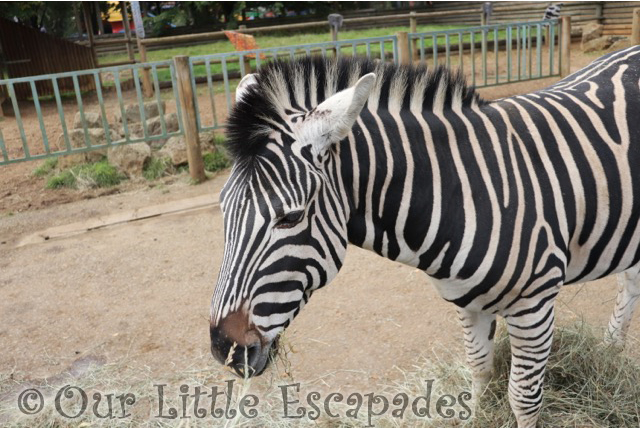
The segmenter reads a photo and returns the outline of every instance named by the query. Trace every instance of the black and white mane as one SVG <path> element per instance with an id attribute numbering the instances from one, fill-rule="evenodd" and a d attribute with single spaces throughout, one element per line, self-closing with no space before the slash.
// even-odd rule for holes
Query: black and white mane
<path id="1" fill-rule="evenodd" d="M 275 126 L 287 126 L 286 122 L 293 116 L 306 113 L 330 96 L 353 85 L 360 77 L 371 72 L 376 73 L 377 80 L 368 102 L 372 110 L 397 108 L 409 109 L 412 102 L 420 101 L 424 110 L 449 109 L 456 101 L 466 106 L 476 103 L 485 104 L 473 87 L 467 86 L 464 75 L 441 66 L 434 69 L 428 69 L 424 66 L 400 66 L 393 64 L 377 62 L 364 58 L 341 58 L 337 60 L 316 56 L 287 61 L 280 60 L 271 62 L 260 69 L 256 76 L 258 84 L 251 87 L 241 101 L 236 104 L 229 117 L 227 125 L 228 149 L 235 161 L 252 157 L 265 145 L 265 136 Z"/>

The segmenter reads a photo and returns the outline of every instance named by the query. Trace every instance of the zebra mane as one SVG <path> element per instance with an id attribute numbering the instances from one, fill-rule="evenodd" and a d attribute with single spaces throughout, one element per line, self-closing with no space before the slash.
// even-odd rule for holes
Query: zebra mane
<path id="1" fill-rule="evenodd" d="M 430 70 L 423 66 L 406 66 L 377 62 L 364 58 L 348 58 L 332 59 L 309 56 L 289 61 L 284 60 L 272 61 L 262 67 L 256 75 L 257 84 L 249 87 L 242 98 L 231 111 L 227 124 L 227 148 L 232 158 L 236 161 L 254 157 L 265 144 L 265 136 L 278 127 L 287 127 L 287 116 L 310 110 L 332 95 L 355 84 L 360 77 L 371 72 L 376 73 L 377 78 L 368 102 L 371 111 L 386 110 L 391 112 L 402 110 L 442 112 L 455 106 L 462 107 L 485 103 L 473 87 L 467 86 L 464 75 L 441 66 Z"/>

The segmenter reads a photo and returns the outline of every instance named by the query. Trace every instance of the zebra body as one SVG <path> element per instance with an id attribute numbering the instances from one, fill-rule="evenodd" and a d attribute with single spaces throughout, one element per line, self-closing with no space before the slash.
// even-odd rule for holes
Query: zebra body
<path id="1" fill-rule="evenodd" d="M 267 364 L 269 349 L 315 290 L 329 282 L 342 266 L 348 241 L 391 259 L 426 271 L 444 299 L 457 305 L 464 332 L 467 357 L 474 373 L 474 394 L 479 395 L 491 376 L 496 314 L 505 318 L 513 347 L 509 397 L 519 427 L 535 427 L 540 406 L 542 381 L 553 333 L 555 297 L 563 284 L 586 281 L 626 270 L 609 328 L 611 340 L 622 342 L 640 291 L 636 279 L 640 257 L 640 178 L 632 169 L 640 160 L 640 46 L 606 56 L 546 90 L 492 102 L 482 101 L 458 76 L 445 70 L 390 66 L 363 61 L 306 60 L 290 63 L 275 63 L 242 81 L 237 92 L 238 102 L 229 121 L 230 149 L 237 161 L 220 198 L 225 220 L 225 257 L 212 302 L 211 319 L 212 352 L 223 362 L 260 373 Z"/>

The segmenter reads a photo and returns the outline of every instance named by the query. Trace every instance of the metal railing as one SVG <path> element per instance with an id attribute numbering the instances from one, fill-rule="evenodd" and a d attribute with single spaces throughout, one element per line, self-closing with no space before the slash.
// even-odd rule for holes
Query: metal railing
<path id="1" fill-rule="evenodd" d="M 352 55 L 364 56 L 371 59 L 388 59 L 397 62 L 398 56 L 397 36 L 388 36 L 330 42 L 326 42 L 292 46 L 259 49 L 247 51 L 195 56 L 189 58 L 193 90 L 196 91 L 196 82 L 198 75 L 206 76 L 207 94 L 211 109 L 211 116 L 206 122 L 202 116 L 203 110 L 199 108 L 199 102 L 196 96 L 196 106 L 198 131 L 214 130 L 223 127 L 216 107 L 215 94 L 217 89 L 224 92 L 227 113 L 231 110 L 233 103 L 231 92 L 231 83 L 232 77 L 238 78 L 259 69 L 266 61 L 285 58 L 294 59 L 301 56 L 321 55 L 322 57 Z M 221 72 L 223 86 L 216 85 L 212 77 L 216 69 Z M 238 65 L 233 69 L 229 68 L 231 64 Z M 199 70 L 197 66 L 204 66 Z"/>
<path id="2" fill-rule="evenodd" d="M 232 92 L 240 78 L 250 72 L 258 71 L 263 64 L 276 58 L 294 58 L 305 55 L 340 56 L 360 55 L 397 63 L 421 63 L 461 68 L 473 86 L 483 87 L 568 74 L 568 37 L 556 45 L 556 39 L 560 40 L 560 26 L 556 20 L 482 26 L 423 33 L 400 32 L 390 36 L 309 44 L 188 57 L 176 57 L 172 60 L 11 79 L 0 80 L 0 101 L 4 94 L 10 101 L 14 117 L 5 117 L 0 123 L 0 165 L 84 152 L 130 143 L 149 142 L 184 135 L 189 150 L 199 146 L 198 132 L 221 129 L 234 103 Z M 96 93 L 82 93 L 78 78 L 89 75 L 96 83 Z M 152 129 L 148 129 L 145 103 L 150 100 L 158 105 Z M 44 100 L 38 93 L 38 83 L 47 80 L 53 85 L 54 95 Z M 27 85 L 31 88 L 32 100 L 18 102 L 15 85 Z M 80 115 L 78 129 L 69 130 L 69 110 Z M 87 103 L 94 119 L 98 116 L 98 129 L 88 129 Z M 74 90 L 65 93 L 59 86 L 60 79 L 71 79 Z M 153 87 L 152 98 L 144 96 L 141 79 Z M 137 124 L 127 121 L 131 108 L 137 111 Z M 168 110 L 177 116 L 170 127 L 167 121 Z M 121 119 L 109 121 L 108 112 L 118 112 Z M 570 21 L 563 22 L 564 33 L 570 34 Z M 57 132 L 57 141 L 52 142 Z"/>
<path id="3" fill-rule="evenodd" d="M 529 80 L 560 76 L 562 56 L 560 41 L 560 27 L 559 20 L 550 20 L 490 25 L 449 30 L 408 34 L 408 47 L 410 60 L 414 62 L 418 61 L 433 66 L 442 65 L 461 69 L 471 84 L 476 87 L 484 87 Z"/>

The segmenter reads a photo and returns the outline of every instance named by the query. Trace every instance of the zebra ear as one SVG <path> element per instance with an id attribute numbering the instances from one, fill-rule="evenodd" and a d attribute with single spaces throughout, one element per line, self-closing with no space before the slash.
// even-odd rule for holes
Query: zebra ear
<path id="1" fill-rule="evenodd" d="M 368 99 L 376 78 L 375 73 L 369 73 L 359 79 L 355 85 L 328 98 L 316 107 L 302 124 L 305 140 L 312 142 L 318 153 L 327 149 L 330 145 L 335 144 L 347 136 L 361 112 Z"/>
<path id="2" fill-rule="evenodd" d="M 241 80 L 238 85 L 236 89 L 236 102 L 239 102 L 246 93 L 250 86 L 258 84 L 255 74 L 246 74 Z"/>

